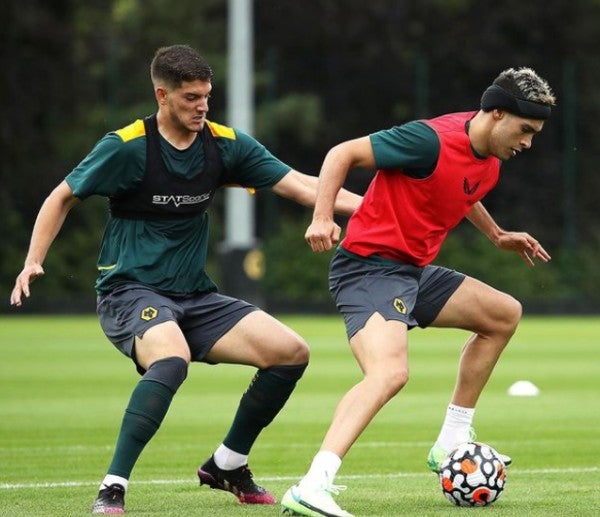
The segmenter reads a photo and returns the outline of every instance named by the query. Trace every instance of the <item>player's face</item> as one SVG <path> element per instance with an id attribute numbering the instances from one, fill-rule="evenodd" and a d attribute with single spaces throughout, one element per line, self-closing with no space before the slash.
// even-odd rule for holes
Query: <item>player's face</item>
<path id="1" fill-rule="evenodd" d="M 500 112 L 490 136 L 490 150 L 491 154 L 502 160 L 507 160 L 517 155 L 524 150 L 529 149 L 532 145 L 532 138 L 543 129 L 544 121 L 535 119 L 529 119 L 520 117 L 507 112 Z"/>
<path id="2" fill-rule="evenodd" d="M 198 80 L 199 81 L 183 82 L 179 88 L 165 92 L 165 99 L 168 112 L 169 118 L 175 129 L 181 131 L 198 132 L 203 129 L 207 114 L 209 110 L 208 102 L 212 88 L 212 83 Z"/>

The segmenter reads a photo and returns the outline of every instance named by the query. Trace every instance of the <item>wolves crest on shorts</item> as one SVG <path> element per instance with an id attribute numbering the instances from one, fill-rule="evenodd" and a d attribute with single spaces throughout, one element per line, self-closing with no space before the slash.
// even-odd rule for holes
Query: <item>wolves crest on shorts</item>
<path id="1" fill-rule="evenodd" d="M 158 311 L 155 307 L 150 306 L 143 309 L 140 316 L 142 320 L 148 321 L 154 319 L 158 315 Z"/>
<path id="2" fill-rule="evenodd" d="M 406 314 L 407 310 L 406 306 L 403 301 L 399 298 L 395 298 L 393 302 L 394 307 L 396 311 L 402 314 Z"/>

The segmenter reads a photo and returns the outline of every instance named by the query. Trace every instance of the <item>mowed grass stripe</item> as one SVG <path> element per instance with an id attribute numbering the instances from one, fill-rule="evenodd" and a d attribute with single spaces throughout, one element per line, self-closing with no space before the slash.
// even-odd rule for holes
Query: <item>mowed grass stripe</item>
<path id="1" fill-rule="evenodd" d="M 509 475 L 511 478 L 515 475 L 554 475 L 577 474 L 593 473 L 600 472 L 600 467 L 594 467 L 582 468 L 572 467 L 570 468 L 526 469 L 509 469 Z M 67 481 L 63 482 L 39 483 L 0 484 L 0 489 L 5 490 L 13 490 L 47 488 L 78 487 L 93 486 L 97 486 L 98 482 L 90 481 L 86 482 L 74 481 Z M 434 475 L 432 472 L 413 472 L 407 473 L 399 472 L 397 473 L 367 474 L 365 475 L 341 475 L 336 478 L 339 481 L 349 480 L 358 481 L 362 480 L 407 478 L 430 477 Z M 190 483 L 190 479 L 157 479 L 153 480 L 136 480 L 135 485 L 186 485 Z M 268 475 L 255 478 L 261 482 L 294 482 L 298 480 L 298 477 L 288 476 L 270 476 Z"/>

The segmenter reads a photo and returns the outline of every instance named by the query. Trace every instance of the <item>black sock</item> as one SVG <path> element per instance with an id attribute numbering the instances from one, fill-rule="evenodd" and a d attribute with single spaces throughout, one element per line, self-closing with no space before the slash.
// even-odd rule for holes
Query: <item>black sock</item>
<path id="1" fill-rule="evenodd" d="M 242 397 L 232 425 L 223 443 L 229 448 L 241 454 L 248 454 L 260 432 L 272 421 L 282 408 L 294 389 L 297 382 L 307 365 L 296 366 L 283 366 L 258 371 L 251 382 L 249 387 Z"/>
<path id="2" fill-rule="evenodd" d="M 124 415 L 113 458 L 109 468 L 108 473 L 129 479 L 132 470 L 143 449 L 159 428 L 168 410 L 174 395 L 187 374 L 187 363 L 181 358 L 175 357 L 157 361 L 149 369 L 134 389 Z"/>

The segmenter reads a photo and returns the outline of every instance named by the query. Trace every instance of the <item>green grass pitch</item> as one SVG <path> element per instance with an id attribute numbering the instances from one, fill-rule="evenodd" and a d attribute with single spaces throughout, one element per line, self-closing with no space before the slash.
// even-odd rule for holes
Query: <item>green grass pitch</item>
<path id="1" fill-rule="evenodd" d="M 413 330 L 410 335 L 411 379 L 406 388 L 382 410 L 345 459 L 336 482 L 349 486 L 336 500 L 357 516 L 417 515 L 422 516 L 599 516 L 600 512 L 600 318 L 590 317 L 525 317 L 499 364 L 479 403 L 474 423 L 480 439 L 511 455 L 514 461 L 503 496 L 487 508 L 468 509 L 452 507 L 442 496 L 435 475 L 425 469 L 426 454 L 439 429 L 453 385 L 458 355 L 467 334 L 457 330 Z M 0 317 L 0 516 L 87 516 L 111 455 L 122 413 L 138 377 L 132 365 L 107 342 L 94 317 L 36 317 L 12 315 Z M 195 470 L 222 440 L 241 395 L 253 373 L 248 367 L 192 364 L 187 381 L 177 395 L 162 428 L 144 452 L 133 473 L 125 503 L 130 516 L 228 516 L 278 515 L 281 507 L 244 507 L 230 494 L 198 487 Z M 305 472 L 324 434 L 334 408 L 342 393 L 361 377 L 347 345 L 340 316 L 302 317 L 285 316 L 281 319 L 306 338 L 312 349 L 312 363 L 288 404 L 255 445 L 250 463 L 257 479 L 278 497 Z M 509 397 L 506 390 L 515 380 L 530 380 L 541 389 L 538 397 Z"/>

